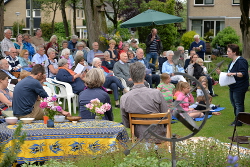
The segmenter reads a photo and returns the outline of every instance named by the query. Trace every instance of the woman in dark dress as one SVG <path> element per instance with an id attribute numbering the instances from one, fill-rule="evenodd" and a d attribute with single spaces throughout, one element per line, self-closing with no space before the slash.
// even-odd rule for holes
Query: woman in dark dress
<path id="1" fill-rule="evenodd" d="M 95 118 L 95 114 L 91 113 L 90 111 L 86 109 L 85 105 L 89 103 L 90 103 L 91 100 L 97 98 L 104 104 L 104 103 L 108 103 L 111 104 L 109 95 L 108 94 L 105 89 L 101 86 L 103 85 L 105 81 L 105 77 L 103 71 L 103 70 L 97 68 L 93 68 L 86 73 L 85 80 L 86 89 L 79 94 L 79 109 L 80 115 L 82 118 L 83 119 L 93 119 Z M 105 112 L 104 115 L 103 119 L 106 120 L 113 121 L 113 117 L 112 108 L 110 110 Z"/>

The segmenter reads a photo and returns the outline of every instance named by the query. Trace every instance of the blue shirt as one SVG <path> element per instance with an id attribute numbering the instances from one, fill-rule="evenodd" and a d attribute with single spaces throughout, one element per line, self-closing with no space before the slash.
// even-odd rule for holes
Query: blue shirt
<path id="1" fill-rule="evenodd" d="M 167 61 L 163 63 L 162 68 L 162 73 L 166 73 L 171 74 L 175 72 L 179 72 L 184 73 L 184 68 L 179 65 L 177 65 L 175 66 L 178 71 L 173 71 L 174 64 L 173 66 L 173 64 L 169 64 L 169 62 Z"/>
<path id="2" fill-rule="evenodd" d="M 200 40 L 197 44 L 195 41 L 191 43 L 190 47 L 189 52 L 194 49 L 192 48 L 194 47 L 198 47 L 202 46 L 200 51 L 195 52 L 199 55 L 200 59 L 201 57 L 204 61 L 204 55 L 206 51 L 206 46 L 204 41 Z"/>
<path id="3" fill-rule="evenodd" d="M 90 50 L 88 53 L 87 58 L 87 62 L 90 64 L 92 64 L 94 57 L 96 53 L 103 53 L 103 52 L 99 50 L 96 52 L 93 51 L 95 50 Z"/>
<path id="4" fill-rule="evenodd" d="M 27 115 L 31 113 L 33 109 L 33 107 L 36 101 L 37 101 L 38 95 L 43 98 L 48 97 L 48 95 L 44 89 L 39 81 L 30 76 L 28 76 L 16 84 L 13 94 L 13 114 L 16 116 L 23 116 Z"/>
<path id="5" fill-rule="evenodd" d="M 18 79 L 10 73 L 10 72 L 3 69 L 0 70 L 4 71 L 11 79 Z"/>
<path id="6" fill-rule="evenodd" d="M 45 54 L 41 56 L 41 55 L 37 53 L 33 56 L 32 61 L 33 62 L 35 62 L 35 64 L 43 64 L 44 65 L 46 60 L 48 59 L 47 55 Z"/>

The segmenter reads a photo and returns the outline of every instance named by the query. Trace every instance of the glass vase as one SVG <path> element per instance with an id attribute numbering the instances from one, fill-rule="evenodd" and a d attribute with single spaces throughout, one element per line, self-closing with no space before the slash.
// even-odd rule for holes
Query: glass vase
<path id="1" fill-rule="evenodd" d="M 102 116 L 100 116 L 96 115 L 95 118 L 95 120 L 100 121 L 98 120 L 102 120 Z"/>
<path id="2" fill-rule="evenodd" d="M 54 128 L 54 120 L 49 119 L 47 122 L 47 127 L 50 128 Z"/>

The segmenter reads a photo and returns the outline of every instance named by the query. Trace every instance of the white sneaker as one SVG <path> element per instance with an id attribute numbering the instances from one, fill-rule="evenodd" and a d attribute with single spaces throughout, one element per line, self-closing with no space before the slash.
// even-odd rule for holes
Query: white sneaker
<path id="1" fill-rule="evenodd" d="M 130 89 L 131 88 L 127 87 L 123 89 L 123 94 L 124 94 L 128 92 L 129 92 Z"/>

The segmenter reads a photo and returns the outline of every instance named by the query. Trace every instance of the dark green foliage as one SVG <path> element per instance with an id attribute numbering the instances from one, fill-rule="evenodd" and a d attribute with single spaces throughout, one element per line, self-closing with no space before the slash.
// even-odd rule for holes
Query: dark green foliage
<path id="1" fill-rule="evenodd" d="M 18 21 L 20 22 L 14 22 L 13 25 L 12 29 L 13 33 L 12 37 L 16 38 L 18 33 L 18 23 L 19 23 L 19 34 L 23 34 L 25 32 L 21 29 L 25 28 L 25 25 L 23 20 L 19 21 L 21 20 Z"/>
<path id="2" fill-rule="evenodd" d="M 169 50 L 174 43 L 175 40 L 177 35 L 177 28 L 173 25 L 175 24 L 167 24 L 165 25 L 157 25 L 145 27 L 142 27 L 138 28 L 139 36 L 139 41 L 141 42 L 145 42 L 148 34 L 150 34 L 152 28 L 156 28 L 158 31 L 158 35 L 160 36 L 163 46 L 163 50 Z M 141 5 L 140 12 L 146 11 L 146 10 L 150 8 L 151 9 L 166 13 L 173 15 L 175 14 L 174 10 L 175 2 L 174 0 L 169 0 L 166 2 L 162 2 L 154 0 L 153 0 L 148 3 L 142 3 Z"/>
<path id="3" fill-rule="evenodd" d="M 236 31 L 231 27 L 229 26 L 225 28 L 216 35 L 216 37 L 214 37 L 211 44 L 213 45 L 211 46 L 215 48 L 217 43 L 220 46 L 226 47 L 229 44 L 236 44 L 241 45 L 240 42 L 240 38 L 236 33 Z"/>
<path id="4" fill-rule="evenodd" d="M 40 28 L 41 28 L 43 33 L 43 37 L 45 41 L 48 41 L 52 35 L 52 30 L 51 32 L 52 28 L 52 23 L 44 22 L 46 23 L 42 23 L 40 24 Z"/>
<path id="5" fill-rule="evenodd" d="M 11 166 L 14 161 L 16 160 L 17 156 L 18 153 L 20 149 L 22 144 L 24 143 L 24 139 L 26 138 L 26 133 L 21 133 L 22 123 L 21 121 L 20 121 L 14 133 L 13 138 L 13 144 L 6 152 L 5 148 L 6 143 L 1 143 L 0 148 L 0 157 L 3 157 L 3 159 L 0 164 L 0 167 L 6 167 Z M 5 150 L 5 153 L 2 152 L 4 152 Z"/>
<path id="6" fill-rule="evenodd" d="M 51 36 L 53 35 L 51 29 L 52 31 L 52 24 L 50 23 L 41 23 L 40 26 L 41 30 L 42 28 L 43 34 L 43 38 L 46 40 L 44 41 L 49 41 Z M 56 22 L 55 25 L 55 31 L 54 36 L 55 34 L 58 38 L 61 37 L 65 39 L 66 39 L 64 26 L 63 22 Z M 69 30 L 70 28 L 70 23 L 69 25 Z"/>

